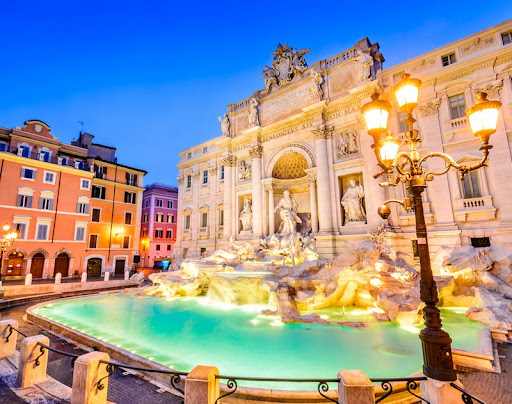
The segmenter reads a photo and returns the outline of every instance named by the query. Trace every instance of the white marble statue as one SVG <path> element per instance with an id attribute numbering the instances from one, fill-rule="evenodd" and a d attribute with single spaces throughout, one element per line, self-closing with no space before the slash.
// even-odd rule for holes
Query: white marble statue
<path id="1" fill-rule="evenodd" d="M 366 80 L 370 77 L 371 68 L 374 62 L 372 56 L 365 52 L 361 51 L 361 49 L 358 49 L 355 56 L 353 60 L 357 62 L 358 66 L 357 81 L 359 83 Z"/>
<path id="2" fill-rule="evenodd" d="M 253 216 L 251 204 L 250 205 L 249 200 L 246 200 L 244 207 L 241 213 L 240 212 L 239 220 L 241 221 L 242 225 L 242 231 L 248 231 L 252 230 L 252 220 Z"/>
<path id="3" fill-rule="evenodd" d="M 248 122 L 249 126 L 259 126 L 259 122 L 258 101 L 254 98 L 253 97 L 250 101 L 249 111 Z"/>
<path id="4" fill-rule="evenodd" d="M 289 190 L 284 190 L 282 199 L 279 202 L 275 208 L 274 212 L 279 211 L 279 214 L 282 221 L 279 228 L 278 233 L 282 237 L 291 235 L 296 233 L 296 227 L 297 223 L 303 223 L 297 214 L 298 203 L 290 196 Z"/>
<path id="5" fill-rule="evenodd" d="M 357 183 L 355 179 L 351 178 L 349 182 L 351 186 L 348 189 L 343 196 L 341 202 L 345 212 L 345 222 L 351 222 L 366 221 L 366 215 L 363 207 L 363 203 L 364 191 L 362 186 Z"/>
<path id="6" fill-rule="evenodd" d="M 227 137 L 230 137 L 230 121 L 228 116 L 226 115 L 228 114 L 224 114 L 223 117 L 218 117 L 219 122 L 221 122 L 221 130 L 223 135 Z"/>
<path id="7" fill-rule="evenodd" d="M 322 86 L 323 80 L 323 78 L 321 74 L 313 70 L 310 74 L 313 80 L 311 84 L 309 89 L 311 94 L 314 99 L 322 100 L 323 99 L 324 93 Z"/>

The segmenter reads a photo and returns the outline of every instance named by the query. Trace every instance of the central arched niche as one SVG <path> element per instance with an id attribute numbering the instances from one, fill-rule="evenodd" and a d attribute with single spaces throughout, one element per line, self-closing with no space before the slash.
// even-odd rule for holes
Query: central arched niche
<path id="1" fill-rule="evenodd" d="M 278 179 L 293 179 L 305 177 L 307 175 L 305 171 L 308 167 L 308 163 L 305 157 L 300 153 L 293 151 L 291 151 L 284 154 L 278 159 L 273 168 L 272 173 L 272 177 Z"/>

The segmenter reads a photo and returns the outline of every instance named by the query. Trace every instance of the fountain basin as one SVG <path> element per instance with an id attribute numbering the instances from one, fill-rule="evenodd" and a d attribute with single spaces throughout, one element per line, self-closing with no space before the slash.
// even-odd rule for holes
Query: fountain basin
<path id="1" fill-rule="evenodd" d="M 116 352 L 123 358 L 135 359 L 143 366 L 149 365 L 189 371 L 198 364 L 217 366 L 222 374 L 229 375 L 285 378 L 335 378 L 339 369 L 362 369 L 370 377 L 407 377 L 421 370 L 421 348 L 417 333 L 421 327 L 404 328 L 392 323 L 369 322 L 367 328 L 359 329 L 337 325 L 338 319 L 359 321 L 366 319 L 365 310 L 346 308 L 344 314 L 340 307 L 322 313 L 334 321 L 328 325 L 295 323 L 283 325 L 277 317 L 258 316 L 262 305 L 234 306 L 211 301 L 205 298 L 169 298 L 138 297 L 123 293 L 60 300 L 35 306 L 28 310 L 30 319 L 92 346 L 106 347 L 112 355 Z M 466 319 L 460 310 L 443 309 L 444 325 L 452 336 L 455 348 L 478 353 L 482 351 L 481 342 L 487 332 L 481 324 Z M 265 390 L 254 390 L 254 395 L 268 394 L 268 390 L 287 390 L 286 396 L 316 397 L 313 393 L 297 392 L 301 390 L 315 390 L 317 385 L 285 383 L 241 383 L 245 387 L 257 387 Z M 251 390 L 243 388 L 240 393 L 249 394 Z M 316 402 L 312 401 L 281 401 L 286 402 Z"/>

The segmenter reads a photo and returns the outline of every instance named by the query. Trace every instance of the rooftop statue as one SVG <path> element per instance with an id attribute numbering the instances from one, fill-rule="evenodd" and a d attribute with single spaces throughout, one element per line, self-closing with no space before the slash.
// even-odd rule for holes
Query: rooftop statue
<path id="1" fill-rule="evenodd" d="M 249 126 L 259 126 L 259 122 L 258 101 L 254 98 L 253 97 L 250 101 L 249 111 L 248 122 Z"/>
<path id="2" fill-rule="evenodd" d="M 358 65 L 357 82 L 359 83 L 364 81 L 370 77 L 371 69 L 373 65 L 374 61 L 372 56 L 358 48 L 356 55 L 353 59 Z"/>
<path id="3" fill-rule="evenodd" d="M 225 114 L 224 113 L 223 117 L 218 117 L 219 122 L 221 122 L 221 130 L 223 135 L 229 137 L 230 137 L 230 122 L 229 117 Z"/>

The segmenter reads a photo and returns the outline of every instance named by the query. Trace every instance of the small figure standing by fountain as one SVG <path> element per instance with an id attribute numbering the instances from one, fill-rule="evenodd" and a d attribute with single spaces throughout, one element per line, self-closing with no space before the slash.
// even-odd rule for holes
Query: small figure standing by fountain
<path id="1" fill-rule="evenodd" d="M 252 219 L 253 217 L 251 204 L 250 204 L 249 200 L 246 200 L 242 211 L 240 214 L 239 219 L 241 222 L 242 226 L 242 230 L 240 230 L 244 232 L 247 231 L 247 232 L 252 230 Z"/>
<path id="2" fill-rule="evenodd" d="M 281 237 L 287 237 L 291 235 L 296 233 L 296 227 L 297 223 L 302 223 L 302 221 L 297 214 L 297 210 L 298 206 L 297 202 L 290 195 L 290 190 L 284 189 L 283 196 L 275 208 L 274 212 L 277 212 L 279 209 L 279 214 L 282 221 L 279 228 L 278 233 Z"/>
<path id="3" fill-rule="evenodd" d="M 364 191 L 362 186 L 357 183 L 355 179 L 351 178 L 349 182 L 351 186 L 348 189 L 342 198 L 341 203 L 344 209 L 345 215 L 345 222 L 351 222 L 366 221 L 366 214 L 364 210 L 363 203 Z"/>

